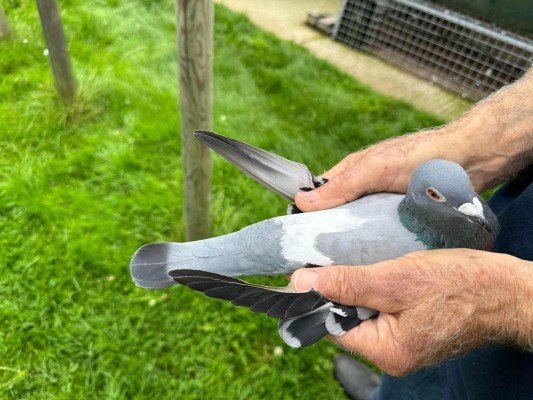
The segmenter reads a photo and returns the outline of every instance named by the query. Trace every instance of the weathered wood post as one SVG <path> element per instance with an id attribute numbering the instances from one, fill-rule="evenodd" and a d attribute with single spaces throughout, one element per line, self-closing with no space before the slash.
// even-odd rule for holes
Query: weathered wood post
<path id="1" fill-rule="evenodd" d="M 63 101 L 69 102 L 75 97 L 76 88 L 66 44 L 59 7 L 56 0 L 37 0 L 38 9 L 44 36 L 48 50 L 57 89 Z"/>
<path id="2" fill-rule="evenodd" d="M 0 38 L 5 38 L 9 36 L 10 36 L 11 32 L 7 19 L 5 12 L 1 4 L 0 5 Z"/>
<path id="3" fill-rule="evenodd" d="M 210 233 L 210 211 L 211 163 L 209 149 L 196 140 L 192 135 L 194 130 L 201 129 L 211 129 L 212 117 L 212 89 L 213 37 L 214 8 L 213 0 L 176 0 L 177 8 L 177 25 L 179 68 L 179 102 L 181 114 L 181 132 L 185 198 L 184 208 L 187 240 L 195 240 L 208 237 Z"/>

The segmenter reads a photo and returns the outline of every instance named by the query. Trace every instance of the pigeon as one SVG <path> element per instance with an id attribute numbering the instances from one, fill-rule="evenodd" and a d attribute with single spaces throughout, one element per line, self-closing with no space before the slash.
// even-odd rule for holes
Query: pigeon
<path id="1" fill-rule="evenodd" d="M 294 204 L 290 205 L 288 214 L 259 222 L 232 233 L 208 239 L 183 243 L 152 243 L 140 247 L 131 258 L 130 268 L 133 281 L 142 288 L 165 288 L 175 284 L 181 284 L 211 297 L 231 301 L 233 305 L 249 307 L 252 311 L 265 313 L 270 317 L 279 319 L 278 331 L 285 343 L 294 348 L 309 346 L 328 334 L 341 336 L 368 319 L 377 316 L 380 312 L 365 307 L 347 306 L 330 301 L 315 290 L 297 294 L 289 287 L 273 287 L 253 284 L 236 278 L 241 276 L 289 274 L 301 267 L 316 267 L 332 265 L 366 265 L 395 258 L 417 250 L 455 247 L 491 250 L 499 230 L 498 220 L 484 200 L 473 191 L 468 175 L 462 167 L 451 161 L 436 159 L 422 164 L 411 173 L 407 194 L 389 193 L 372 194 L 335 208 L 302 214 Z M 195 131 L 195 137 L 270 190 L 290 200 L 300 191 L 307 191 L 323 185 L 328 180 L 312 174 L 306 166 L 234 139 L 206 131 Z"/>

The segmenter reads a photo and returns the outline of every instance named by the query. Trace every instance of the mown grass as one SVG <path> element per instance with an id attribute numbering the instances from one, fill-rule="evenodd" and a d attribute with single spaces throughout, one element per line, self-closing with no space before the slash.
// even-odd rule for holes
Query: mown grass
<path id="1" fill-rule="evenodd" d="M 173 1 L 62 1 L 64 23 L 80 93 L 73 105 L 63 106 L 56 96 L 33 1 L 9 0 L 6 9 L 14 32 L 12 40 L 0 43 L 0 307 L 0 397 L 20 399 L 115 399 L 338 398 L 343 395 L 331 376 L 331 357 L 339 350 L 327 341 L 299 351 L 284 346 L 276 332 L 276 321 L 178 287 L 163 291 L 146 291 L 132 285 L 127 265 L 132 252 L 143 243 L 164 240 L 183 241 L 182 192 Z M 216 6 L 214 129 L 308 164 L 315 172 L 325 169 L 351 151 L 381 139 L 435 124 L 439 121 L 404 104 L 376 94 L 294 44 L 281 41 L 253 26 L 245 17 Z M 231 232 L 251 223 L 283 213 L 287 205 L 217 157 L 214 161 L 212 214 L 214 235 Z M 283 356 L 274 355 L 275 346 L 282 346 Z M 281 283 L 284 278 L 272 278 L 264 281 Z"/>

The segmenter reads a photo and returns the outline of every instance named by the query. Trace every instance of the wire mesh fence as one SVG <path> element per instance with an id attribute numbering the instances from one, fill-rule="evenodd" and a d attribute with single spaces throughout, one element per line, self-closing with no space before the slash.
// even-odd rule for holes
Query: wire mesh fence
<path id="1" fill-rule="evenodd" d="M 440 7 L 418 1 L 404 0 L 344 0 L 340 16 L 333 32 L 334 38 L 351 46 L 374 53 L 415 73 L 472 99 L 480 99 L 520 77 L 533 64 L 533 41 L 493 27 L 457 13 L 448 11 Z"/>

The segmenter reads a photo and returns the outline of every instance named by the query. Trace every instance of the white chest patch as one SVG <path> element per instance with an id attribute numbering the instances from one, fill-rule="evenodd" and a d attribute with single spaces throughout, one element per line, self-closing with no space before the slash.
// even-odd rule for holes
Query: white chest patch
<path id="1" fill-rule="evenodd" d="M 282 254 L 285 259 L 299 263 L 303 266 L 307 263 L 324 266 L 334 263 L 330 258 L 320 252 L 316 247 L 316 242 L 318 235 L 322 234 L 343 232 L 349 230 L 358 228 L 365 222 L 365 218 L 354 216 L 349 210 L 343 209 L 335 209 L 331 210 L 299 214 L 296 215 L 291 218 L 283 218 L 282 223 L 282 228 L 283 234 L 281 240 Z"/>

